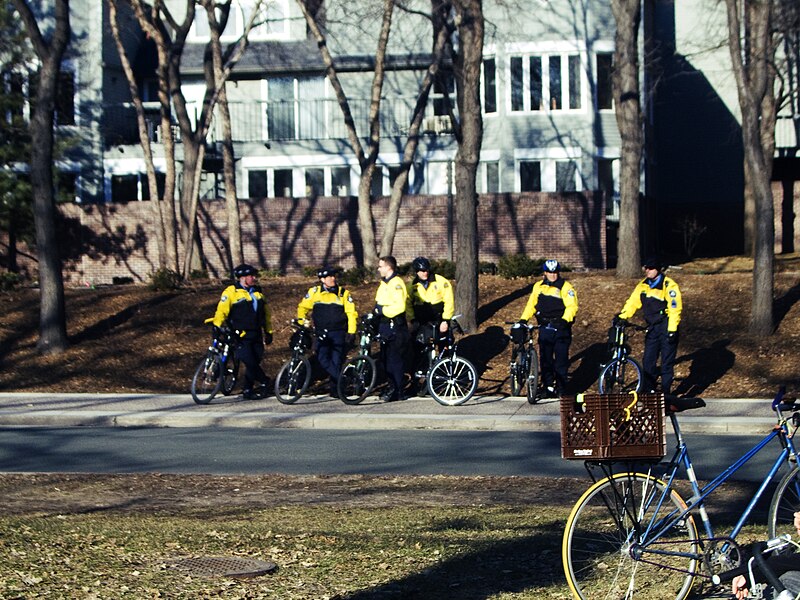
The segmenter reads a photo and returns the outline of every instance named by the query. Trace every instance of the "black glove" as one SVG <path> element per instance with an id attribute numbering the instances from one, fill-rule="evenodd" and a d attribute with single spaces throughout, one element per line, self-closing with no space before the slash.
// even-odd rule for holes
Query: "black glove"
<path id="1" fill-rule="evenodd" d="M 219 338 L 221 334 L 221 328 L 215 325 L 212 325 L 212 334 L 214 338 Z"/>
<path id="2" fill-rule="evenodd" d="M 273 340 L 273 334 L 266 332 L 265 331 L 264 338 L 265 345 L 269 345 L 272 344 Z"/>
<path id="3" fill-rule="evenodd" d="M 347 333 L 345 337 L 345 341 L 347 346 L 354 346 L 356 337 L 355 334 L 351 333 Z"/>
<path id="4" fill-rule="evenodd" d="M 668 343 L 673 344 L 677 344 L 678 340 L 678 332 L 676 331 L 671 331 L 667 333 L 667 339 Z"/>
<path id="5" fill-rule="evenodd" d="M 618 315 L 615 315 L 612 321 L 612 325 L 615 326 L 622 326 L 627 325 L 627 320 L 622 318 Z"/>
<path id="6" fill-rule="evenodd" d="M 519 325 L 527 325 L 528 321 L 527 319 L 520 319 L 518 322 Z"/>
<path id="7" fill-rule="evenodd" d="M 373 311 L 374 314 L 379 317 L 382 316 L 383 312 L 382 308 L 380 305 L 376 305 Z"/>

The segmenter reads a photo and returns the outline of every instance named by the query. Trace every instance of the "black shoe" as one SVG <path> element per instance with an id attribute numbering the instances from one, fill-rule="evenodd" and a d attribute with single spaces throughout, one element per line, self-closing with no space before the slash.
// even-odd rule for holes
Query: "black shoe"
<path id="1" fill-rule="evenodd" d="M 383 402 L 391 402 L 396 401 L 400 399 L 399 395 L 396 393 L 394 389 L 390 389 L 380 394 L 380 400 Z"/>
<path id="2" fill-rule="evenodd" d="M 339 399 L 338 385 L 334 383 L 331 383 L 329 389 L 329 396 L 333 398 Z"/>
<path id="3" fill-rule="evenodd" d="M 259 391 L 249 390 L 244 390 L 242 393 L 242 397 L 246 400 L 255 400 L 262 399 L 262 395 Z"/>

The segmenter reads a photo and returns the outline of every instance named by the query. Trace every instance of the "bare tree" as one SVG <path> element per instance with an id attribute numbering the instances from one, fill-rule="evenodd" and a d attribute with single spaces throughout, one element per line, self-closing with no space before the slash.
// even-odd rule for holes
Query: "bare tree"
<path id="1" fill-rule="evenodd" d="M 158 252 L 158 267 L 177 270 L 177 249 L 175 235 L 174 186 L 175 176 L 174 144 L 169 119 L 169 102 L 166 94 L 162 98 L 161 113 L 162 117 L 161 134 L 165 150 L 167 178 L 169 185 L 165 185 L 164 198 L 159 196 L 152 147 L 145 117 L 145 110 L 134 71 L 126 52 L 121 36 L 117 0 L 108 0 L 111 31 L 118 51 L 136 113 L 138 133 L 145 163 L 152 209 L 154 213 L 154 226 Z M 161 63 L 157 66 L 159 87 L 166 93 L 166 74 Z M 164 44 L 157 44 L 159 55 L 163 55 Z M 147 20 L 148 28 L 152 29 L 151 21 Z M 166 114 L 167 120 L 166 125 L 163 118 Z M 135 2 L 142 11 L 141 4 Z"/>
<path id="2" fill-rule="evenodd" d="M 182 273 L 184 278 L 188 278 L 192 269 L 201 265 L 192 261 L 198 258 L 200 245 L 197 233 L 197 213 L 203 160 L 205 153 L 205 143 L 214 114 L 214 110 L 220 100 L 220 95 L 224 93 L 224 86 L 234 68 L 247 48 L 249 35 L 259 14 L 260 2 L 257 2 L 244 27 L 243 35 L 227 49 L 216 73 L 213 63 L 213 51 L 211 41 L 204 56 L 204 67 L 206 87 L 201 110 L 194 127 L 188 113 L 185 99 L 180 91 L 180 55 L 173 55 L 170 65 L 170 80 L 173 100 L 184 145 L 184 174 L 182 190 L 182 208 L 185 212 L 186 234 L 184 238 L 185 255 Z M 203 6 L 208 7 L 207 12 L 215 14 L 208 17 L 210 25 L 218 10 L 223 18 L 218 21 L 218 33 L 224 30 L 228 12 L 231 7 L 231 0 L 220 2 L 204 0 Z M 188 0 L 187 15 L 194 12 L 194 0 Z M 238 224 L 238 208 L 236 208 L 236 219 Z M 187 16 L 185 22 L 191 23 Z"/>
<path id="3" fill-rule="evenodd" d="M 318 20 L 319 12 L 312 9 L 317 8 L 317 3 L 306 0 L 297 0 L 310 30 L 316 41 L 326 68 L 326 75 L 333 89 L 342 112 L 350 146 L 354 153 L 360 169 L 360 175 L 358 191 L 358 229 L 362 239 L 364 260 L 365 264 L 377 264 L 378 254 L 375 242 L 374 225 L 371 204 L 371 184 L 380 147 L 380 115 L 381 95 L 384 82 L 386 54 L 393 15 L 395 0 L 383 0 L 381 27 L 375 54 L 375 63 L 368 116 L 369 135 L 365 149 L 360 139 L 351 110 L 349 100 L 340 81 L 334 59 L 328 46 L 326 37 Z"/>
<path id="4" fill-rule="evenodd" d="M 617 276 L 627 278 L 636 277 L 640 272 L 639 206 L 640 202 L 640 171 L 643 149 L 642 115 L 640 98 L 638 38 L 641 19 L 641 0 L 611 0 L 611 7 L 616 23 L 614 65 L 612 84 L 616 118 L 621 138 L 620 177 L 620 205 Z"/>
<path id="5" fill-rule="evenodd" d="M 455 162 L 457 260 L 456 267 L 456 302 L 463 317 L 463 325 L 467 331 L 477 330 L 478 274 L 477 172 L 483 135 L 483 125 L 480 94 L 480 82 L 483 53 L 484 23 L 482 0 L 453 0 L 453 6 L 458 37 L 458 47 L 454 49 L 453 65 L 456 83 L 457 104 L 459 116 L 455 129 L 455 134 L 458 145 Z"/>
<path id="6" fill-rule="evenodd" d="M 35 227 L 40 289 L 40 317 L 38 351 L 44 354 L 57 354 L 65 350 L 68 345 L 62 265 L 57 242 L 56 213 L 53 183 L 53 163 L 55 103 L 62 60 L 71 36 L 69 0 L 55 0 L 53 10 L 52 29 L 48 31 L 49 39 L 41 31 L 37 19 L 26 0 L 13 0 L 14 5 L 22 20 L 39 61 L 35 101 L 31 111 L 31 148 L 30 173 L 33 196 Z"/>
<path id="7" fill-rule="evenodd" d="M 773 97 L 775 41 L 772 25 L 773 0 L 726 0 L 730 51 L 741 113 L 743 144 L 749 182 L 755 200 L 756 220 L 754 244 L 754 260 L 751 317 L 749 331 L 756 335 L 769 335 L 773 332 L 774 252 L 774 212 L 770 181 L 772 169 L 772 152 L 763 144 L 764 128 L 762 120 L 772 120 L 774 129 L 774 106 L 768 98 Z M 746 27 L 742 18 L 743 14 L 746 18 Z"/>

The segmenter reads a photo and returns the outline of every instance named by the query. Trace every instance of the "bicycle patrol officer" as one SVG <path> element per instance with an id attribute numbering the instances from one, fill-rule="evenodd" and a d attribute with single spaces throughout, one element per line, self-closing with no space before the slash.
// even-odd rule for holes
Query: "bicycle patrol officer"
<path id="1" fill-rule="evenodd" d="M 643 391 L 654 391 L 657 374 L 657 362 L 660 353 L 661 359 L 661 378 L 662 392 L 666 394 L 670 393 L 674 375 L 674 367 L 679 337 L 678 329 L 681 318 L 682 304 L 681 292 L 676 282 L 663 274 L 663 263 L 656 257 L 649 257 L 643 264 L 645 279 L 638 283 L 621 311 L 614 319 L 614 323 L 628 320 L 641 308 L 648 327 L 645 337 L 645 344 L 643 360 L 644 380 Z"/>
<path id="2" fill-rule="evenodd" d="M 251 265 L 241 264 L 232 271 L 236 283 L 227 287 L 222 293 L 213 320 L 214 327 L 221 327 L 227 320 L 231 328 L 239 335 L 236 351 L 238 357 L 245 366 L 243 397 L 247 399 L 261 399 L 269 379 L 259 364 L 264 356 L 264 346 L 272 343 L 273 336 L 270 311 L 260 287 L 256 285 L 257 270 Z M 253 387 L 258 383 L 261 389 Z"/>
<path id="3" fill-rule="evenodd" d="M 408 293 L 410 305 L 409 314 L 418 327 L 422 329 L 423 338 L 432 333 L 432 328 L 437 327 L 440 334 L 437 338 L 446 338 L 449 330 L 449 321 L 454 315 L 454 295 L 452 285 L 448 279 L 432 271 L 430 261 L 425 257 L 417 257 L 412 262 L 412 268 L 415 273 L 415 277 L 408 285 Z M 415 360 L 418 368 L 426 368 L 421 361 L 425 343 L 416 338 L 413 343 Z M 423 373 L 415 373 L 415 376 L 422 377 Z"/>
<path id="4" fill-rule="evenodd" d="M 376 305 L 373 312 L 379 317 L 379 332 L 381 339 L 384 366 L 389 382 L 389 387 L 380 399 L 386 402 L 405 399 L 403 389 L 406 359 L 410 340 L 406 317 L 408 306 L 408 292 L 404 281 L 398 276 L 396 259 L 392 256 L 386 256 L 379 259 L 378 270 L 381 280 L 376 295 Z"/>
<path id="5" fill-rule="evenodd" d="M 330 396 L 338 397 L 337 384 L 348 346 L 354 342 L 357 323 L 357 313 L 353 299 L 349 291 L 337 284 L 336 276 L 340 269 L 326 266 L 317 271 L 320 284 L 310 288 L 298 305 L 297 312 L 298 323 L 302 325 L 310 312 L 317 335 L 316 355 L 320 364 L 330 377 Z"/>
<path id="6" fill-rule="evenodd" d="M 555 398 L 564 393 L 568 382 L 569 348 L 572 338 L 571 327 L 578 309 L 578 301 L 576 293 L 572 285 L 560 276 L 561 266 L 556 259 L 545 260 L 543 267 L 543 279 L 534 284 L 531 295 L 519 321 L 525 325 L 534 315 L 540 327 L 538 341 L 543 393 Z"/>

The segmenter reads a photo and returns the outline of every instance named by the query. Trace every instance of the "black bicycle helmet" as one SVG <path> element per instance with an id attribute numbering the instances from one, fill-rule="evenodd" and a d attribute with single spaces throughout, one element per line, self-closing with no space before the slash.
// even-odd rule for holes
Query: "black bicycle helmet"
<path id="1" fill-rule="evenodd" d="M 335 275 L 339 273 L 340 269 L 330 266 L 324 266 L 317 271 L 317 277 L 320 279 L 331 275 Z"/>
<path id="2" fill-rule="evenodd" d="M 560 271 L 561 267 L 558 261 L 554 259 L 549 259 L 544 262 L 543 267 L 543 271 L 546 272 L 555 273 Z"/>
<path id="3" fill-rule="evenodd" d="M 412 268 L 414 272 L 421 271 L 431 271 L 431 263 L 427 258 L 423 257 L 416 257 L 412 262 Z"/>
<path id="4" fill-rule="evenodd" d="M 247 264 L 241 264 L 234 268 L 233 273 L 234 278 L 237 279 L 250 275 L 257 275 L 257 269 L 251 265 Z"/>
<path id="5" fill-rule="evenodd" d="M 664 265 L 661 259 L 656 255 L 651 255 L 646 258 L 643 262 L 643 267 L 648 268 L 652 268 L 658 270 L 662 270 Z"/>

